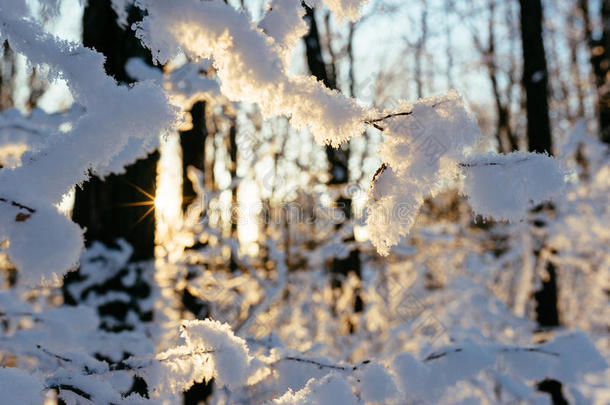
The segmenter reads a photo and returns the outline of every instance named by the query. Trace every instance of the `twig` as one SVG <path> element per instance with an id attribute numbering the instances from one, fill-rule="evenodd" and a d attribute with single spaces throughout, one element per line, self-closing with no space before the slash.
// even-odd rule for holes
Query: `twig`
<path id="1" fill-rule="evenodd" d="M 444 357 L 449 354 L 462 352 L 461 351 L 464 349 L 458 348 L 451 351 L 445 352 L 432 353 L 424 359 L 425 362 L 435 360 Z"/>
<path id="2" fill-rule="evenodd" d="M 37 344 L 36 347 L 44 353 L 59 360 L 66 362 L 72 363 L 72 360 L 68 358 L 51 352 L 45 348 L 44 348 L 39 344 Z"/>
<path id="3" fill-rule="evenodd" d="M 371 124 L 378 122 L 384 121 L 384 120 L 400 116 L 406 116 L 410 115 L 414 112 L 412 111 L 405 111 L 407 112 L 402 112 L 389 114 L 383 117 L 367 120 L 364 123 Z"/>
<path id="4" fill-rule="evenodd" d="M 215 350 L 201 350 L 197 351 L 193 351 L 186 353 L 179 354 L 173 355 L 168 355 L 167 357 L 163 358 L 157 358 L 158 361 L 166 361 L 170 360 L 174 358 L 179 358 L 190 357 L 196 354 L 209 354 L 214 353 L 217 351 Z M 142 367 L 139 368 L 143 368 L 143 365 Z"/>
<path id="5" fill-rule="evenodd" d="M 458 163 L 458 166 L 464 168 L 480 167 L 491 166 L 506 166 L 510 164 L 516 164 L 524 162 L 530 160 L 529 156 L 524 158 L 520 159 L 513 162 L 488 162 L 482 163 L 484 162 L 478 163 Z"/>
<path id="6" fill-rule="evenodd" d="M 505 162 L 491 161 L 493 162 L 467 163 L 461 162 L 456 165 L 459 167 L 465 169 L 480 167 L 502 166 L 506 166 L 518 164 L 531 160 L 531 157 L 525 157 L 518 160 L 511 162 Z M 386 169 L 389 165 L 387 163 L 383 163 L 377 170 L 373 176 L 371 182 L 372 186 Z"/>
<path id="7" fill-rule="evenodd" d="M 282 358 L 275 363 L 285 360 L 293 361 L 315 365 L 320 369 L 324 369 L 325 368 L 344 371 L 353 371 L 358 370 L 360 366 L 365 365 L 370 363 L 370 360 L 365 360 L 360 363 L 361 364 L 349 366 L 344 366 L 329 364 L 322 363 L 314 360 L 302 358 L 291 356 L 286 357 Z"/>
<path id="8" fill-rule="evenodd" d="M 532 347 L 526 348 L 520 347 L 517 347 L 513 348 L 504 348 L 500 350 L 503 352 L 531 352 L 549 355 L 557 357 L 561 356 L 560 355 L 559 353 L 538 348 Z"/>
<path id="9" fill-rule="evenodd" d="M 530 352 L 548 355 L 558 357 L 560 356 L 559 353 L 533 347 L 506 347 L 501 349 L 498 351 L 507 353 L 512 352 Z M 452 354 L 461 352 L 464 350 L 461 348 L 457 348 L 449 351 L 432 353 L 424 359 L 424 362 L 435 360 L 446 356 Z"/>
<path id="10" fill-rule="evenodd" d="M 393 118 L 403 116 L 408 116 L 413 114 L 413 109 L 409 111 L 400 112 L 388 114 L 382 117 L 365 120 L 364 123 L 372 126 L 381 131 L 386 129 L 377 123 Z M 431 105 L 432 109 L 443 103 L 447 102 L 449 100 L 444 100 L 437 103 Z"/>
<path id="11" fill-rule="evenodd" d="M 316 361 L 310 359 L 306 359 L 290 356 L 286 357 L 285 357 L 281 360 L 288 360 L 293 361 L 310 364 L 316 365 L 320 369 L 326 368 L 340 370 L 345 371 L 348 369 L 344 366 L 334 365 L 330 364 L 326 364 Z"/>
<path id="12" fill-rule="evenodd" d="M 31 214 L 35 214 L 36 210 L 23 204 L 19 203 L 15 201 L 0 197 L 0 202 L 2 202 L 27 211 Z"/>
<path id="13" fill-rule="evenodd" d="M 372 180 L 370 181 L 373 183 L 375 183 L 378 178 L 384 173 L 388 166 L 388 164 L 387 163 L 383 163 L 377 170 L 373 176 Z"/>
<path id="14" fill-rule="evenodd" d="M 52 384 L 47 387 L 50 389 L 57 389 L 58 391 L 62 390 L 74 392 L 76 394 L 88 400 L 92 400 L 92 396 L 86 392 L 72 385 L 66 384 Z"/>

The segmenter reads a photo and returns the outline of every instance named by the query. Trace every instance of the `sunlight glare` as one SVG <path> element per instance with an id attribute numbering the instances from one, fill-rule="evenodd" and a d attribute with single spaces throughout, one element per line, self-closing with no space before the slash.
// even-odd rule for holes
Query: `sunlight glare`
<path id="1" fill-rule="evenodd" d="M 177 132 L 161 139 L 161 153 L 158 168 L 158 176 L 156 194 L 154 199 L 156 222 L 156 238 L 159 243 L 165 243 L 171 241 L 173 235 L 177 232 L 181 222 L 182 216 L 182 167 L 180 153 L 180 141 Z"/>

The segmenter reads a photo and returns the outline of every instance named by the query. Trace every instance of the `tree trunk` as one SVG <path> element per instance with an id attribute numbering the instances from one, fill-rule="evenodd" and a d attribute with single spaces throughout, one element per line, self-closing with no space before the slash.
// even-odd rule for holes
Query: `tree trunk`
<path id="1" fill-rule="evenodd" d="M 521 18 L 524 66 L 523 80 L 526 91 L 526 106 L 527 110 L 529 150 L 535 152 L 547 152 L 551 155 L 552 147 L 548 106 L 546 57 L 545 56 L 542 35 L 542 9 L 541 0 L 521 0 Z M 534 295 L 537 302 L 537 316 L 540 326 L 550 327 L 559 325 L 559 319 L 557 307 L 557 292 L 556 273 L 550 261 L 547 265 L 548 279 L 543 284 L 542 288 Z M 542 211 L 545 206 L 539 206 L 534 211 Z M 537 251 L 536 256 L 540 261 L 540 255 Z"/>
<path id="2" fill-rule="evenodd" d="M 520 0 L 521 8 L 521 20 L 523 55 L 523 82 L 526 92 L 527 128 L 527 134 L 530 151 L 542 153 L 546 152 L 552 155 L 552 145 L 548 101 L 548 73 L 542 33 L 542 25 L 543 17 L 541 0 Z"/>
<path id="3" fill-rule="evenodd" d="M 205 144 L 208 131 L 206 124 L 206 103 L 202 101 L 198 101 L 192 106 L 190 111 L 192 126 L 190 130 L 180 132 L 180 140 L 182 152 L 183 184 L 183 209 L 186 209 L 196 196 L 193 186 L 187 175 L 187 170 L 190 165 L 205 173 Z M 209 316 L 209 304 L 198 296 L 191 293 L 186 286 L 181 293 L 181 302 L 183 310 L 191 312 L 196 319 L 203 319 Z M 194 383 L 183 395 L 183 405 L 194 405 L 202 403 L 212 394 L 213 386 L 213 381 Z"/>
<path id="4" fill-rule="evenodd" d="M 87 245 L 99 240 L 111 248 L 118 238 L 124 238 L 134 249 L 129 261 L 134 262 L 154 259 L 154 197 L 159 153 L 155 152 L 127 167 L 124 174 L 107 176 L 104 180 L 94 176 L 81 187 L 76 189 L 73 220 L 86 229 L 85 234 Z M 115 275 L 110 267 L 105 279 L 90 278 L 79 270 L 66 274 L 62 288 L 65 303 L 72 306 L 82 303 L 90 292 L 109 297 L 96 307 L 101 319 L 100 329 L 112 332 L 139 329 L 143 323 L 152 321 L 153 313 L 150 297 L 151 287 L 146 272 L 151 267 L 135 265 L 122 267 Z M 130 57 L 140 57 L 151 62 L 150 53 L 145 50 L 129 28 L 123 29 L 116 22 L 117 17 L 108 0 L 89 0 L 83 16 L 83 42 L 85 46 L 93 48 L 106 56 L 105 71 L 123 85 L 132 82 L 125 70 L 125 64 Z M 148 399 L 148 386 L 143 378 L 134 375 L 132 386 L 124 395 L 135 392 Z M 137 9 L 130 8 L 129 25 L 139 18 Z M 118 292 L 131 298 L 127 302 L 122 299 L 113 299 L 112 294 Z M 84 287 L 80 293 L 70 287 L 81 283 Z M 116 365 L 115 360 L 108 358 L 109 365 Z M 103 351 L 95 356 L 108 357 Z M 132 353 L 123 353 L 127 358 Z"/>
<path id="5" fill-rule="evenodd" d="M 521 19 L 524 65 L 523 82 L 526 89 L 526 101 L 528 128 L 527 136 L 529 141 L 529 150 L 535 152 L 547 152 L 551 154 L 552 148 L 548 106 L 546 57 L 544 51 L 542 32 L 542 9 L 541 0 L 521 0 Z M 542 287 L 535 295 L 537 306 L 536 310 L 538 323 L 542 327 L 552 327 L 560 325 L 557 306 L 557 290 L 556 273 L 553 265 L 549 261 L 547 265 L 548 279 L 542 283 Z M 539 206 L 534 211 L 543 211 L 546 206 Z M 540 250 L 536 254 L 537 260 L 541 260 Z"/>
<path id="6" fill-rule="evenodd" d="M 235 182 L 237 175 L 237 153 L 238 149 L 237 138 L 237 119 L 235 115 L 230 118 L 230 125 L 228 141 L 229 163 L 229 171 L 232 182 Z M 231 205 L 230 228 L 230 237 L 233 238 L 238 239 L 238 232 L 239 210 L 237 196 L 238 188 L 237 184 L 232 184 L 231 193 Z M 230 255 L 229 266 L 230 271 L 234 272 L 238 270 L 238 265 L 233 250 L 232 250 Z"/>
<path id="7" fill-rule="evenodd" d="M 132 261 L 146 260 L 154 257 L 154 235 L 155 227 L 153 211 L 155 205 L 128 206 L 131 204 L 145 201 L 152 204 L 155 189 L 158 152 L 154 152 L 144 159 L 138 161 L 126 168 L 126 173 L 119 175 L 111 175 L 103 179 L 94 176 L 76 191 L 73 219 L 86 229 L 85 237 L 88 244 L 98 240 L 112 247 L 118 238 L 126 239 L 133 247 Z M 85 46 L 94 48 L 106 56 L 105 68 L 107 73 L 112 76 L 120 83 L 132 83 L 125 70 L 125 64 L 130 57 L 140 57 L 151 62 L 150 53 L 143 48 L 131 29 L 119 27 L 116 21 L 116 15 L 107 0 L 89 0 L 83 19 L 83 42 Z M 129 25 L 137 16 L 136 9 L 131 9 Z"/>
<path id="8" fill-rule="evenodd" d="M 521 10 L 521 22 L 524 72 L 522 80 L 526 91 L 527 135 L 530 151 L 535 152 L 552 154 L 552 143 L 548 103 L 548 75 L 545 51 L 543 41 L 543 13 L 541 0 L 520 0 Z M 559 315 L 557 303 L 557 275 L 554 267 L 548 260 L 545 264 L 548 276 L 542 283 L 541 289 L 535 292 L 534 297 L 536 301 L 536 314 L 538 325 L 542 328 L 555 327 L 559 325 Z M 540 391 L 549 393 L 553 400 L 562 396 L 562 385 L 559 381 L 552 384 L 542 382 L 537 386 Z M 547 208 L 553 210 L 551 205 L 535 207 L 534 212 L 538 212 Z M 537 262 L 545 259 L 538 249 L 535 253 Z M 545 226 L 543 222 L 535 225 L 536 226 Z"/>
<path id="9" fill-rule="evenodd" d="M 589 11 L 589 0 L 580 0 L 579 4 L 581 11 L 585 28 L 585 35 L 589 48 L 591 66 L 594 74 L 598 97 L 597 108 L 599 119 L 600 140 L 610 145 L 610 47 L 610 0 L 600 0 L 600 13 L 602 24 L 602 36 L 599 40 L 593 37 L 593 27 Z"/>
<path id="10" fill-rule="evenodd" d="M 310 26 L 309 33 L 304 37 L 308 66 L 311 72 L 317 79 L 322 81 L 326 86 L 332 89 L 336 89 L 336 77 L 329 75 L 326 66 L 322 57 L 320 37 L 315 18 L 313 9 L 306 7 L 306 18 Z M 330 167 L 330 175 L 329 185 L 336 186 L 347 185 L 349 178 L 348 164 L 349 158 L 349 147 L 335 149 L 327 145 L 326 152 Z M 359 251 L 356 249 L 349 253 L 348 257 L 342 259 L 338 258 L 334 258 L 331 271 L 336 274 L 347 275 L 351 270 L 360 277 L 361 264 Z M 343 211 L 346 222 L 352 219 L 352 202 L 349 196 L 339 198 L 336 204 Z M 357 311 L 362 305 L 357 303 L 356 307 Z"/>
<path id="11" fill-rule="evenodd" d="M 190 111 L 192 125 L 192 129 L 180 132 L 180 140 L 182 152 L 183 182 L 183 208 L 186 208 L 193 200 L 196 197 L 194 189 L 187 176 L 187 169 L 190 165 L 204 173 L 205 167 L 204 168 L 205 151 L 205 140 L 208 133 L 206 126 L 205 115 L 206 104 L 202 100 L 194 104 Z"/>

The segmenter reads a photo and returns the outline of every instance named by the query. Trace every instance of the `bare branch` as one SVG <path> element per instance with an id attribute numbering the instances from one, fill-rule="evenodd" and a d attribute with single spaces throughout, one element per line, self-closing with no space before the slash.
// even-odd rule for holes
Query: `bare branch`
<path id="1" fill-rule="evenodd" d="M 530 347 L 507 347 L 499 349 L 499 352 L 509 353 L 522 352 L 527 352 L 543 354 L 558 357 L 560 356 L 559 353 L 545 350 L 540 348 Z M 462 352 L 464 350 L 461 348 L 457 348 L 452 350 L 443 352 L 436 352 L 431 354 L 424 359 L 424 362 L 432 361 L 456 353 Z"/>
<path id="2" fill-rule="evenodd" d="M 382 117 L 376 118 L 368 119 L 364 121 L 365 124 L 370 125 L 381 131 L 386 129 L 377 123 L 379 123 L 392 118 L 403 116 L 408 116 L 413 114 L 413 109 L 409 111 L 400 112 L 388 114 Z M 432 109 L 443 103 L 447 102 L 447 100 L 443 100 L 431 105 Z"/>
<path id="3" fill-rule="evenodd" d="M 90 400 L 92 399 L 92 396 L 86 392 L 72 385 L 66 384 L 52 384 L 47 387 L 50 389 L 55 389 L 59 391 L 63 390 L 68 391 L 70 391 L 76 394 L 85 399 Z"/>
<path id="4" fill-rule="evenodd" d="M 0 197 L 0 202 L 6 203 L 18 208 L 21 209 L 25 210 L 31 214 L 35 213 L 37 211 L 36 210 L 32 208 L 12 200 L 8 200 L 8 199 Z"/>
<path id="5" fill-rule="evenodd" d="M 480 167 L 491 166 L 507 166 L 521 163 L 530 160 L 529 156 L 524 158 L 520 159 L 513 162 L 491 162 L 469 163 L 459 163 L 458 166 L 464 168 Z"/>
<path id="6" fill-rule="evenodd" d="M 313 360 L 309 359 L 291 356 L 286 357 L 282 358 L 275 363 L 286 360 L 315 365 L 320 369 L 325 369 L 323 368 L 345 371 L 354 371 L 359 369 L 359 367 L 370 363 L 370 360 L 365 360 L 357 365 L 346 366 L 342 366 L 334 364 L 327 364 Z"/>

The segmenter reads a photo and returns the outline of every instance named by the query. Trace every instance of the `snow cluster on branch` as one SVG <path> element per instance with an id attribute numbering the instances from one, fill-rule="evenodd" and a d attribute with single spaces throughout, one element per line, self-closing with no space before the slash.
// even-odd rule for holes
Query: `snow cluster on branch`
<path id="1" fill-rule="evenodd" d="M 314 354 L 306 355 L 288 349 L 274 333 L 266 341 L 244 340 L 226 324 L 210 320 L 184 321 L 179 345 L 155 355 L 150 337 L 138 330 L 113 334 L 100 332 L 98 313 L 83 306 L 40 309 L 10 291 L 0 293 L 0 318 L 4 329 L 0 349 L 15 356 L 22 371 L 0 367 L 0 389 L 5 399 L 17 403 L 40 403 L 43 390 L 56 389 L 66 403 L 166 403 L 196 382 L 214 378 L 223 393 L 233 396 L 226 403 L 253 403 L 251 395 L 280 404 L 378 403 L 402 404 L 413 399 L 442 404 L 457 383 L 464 383 L 487 371 L 494 374 L 494 381 L 515 397 L 527 401 L 533 396 L 530 382 L 552 377 L 566 384 L 607 367 L 595 347 L 583 333 L 561 334 L 548 343 L 529 347 L 482 343 L 461 339 L 420 359 L 397 345 L 378 361 L 336 362 L 315 353 L 317 341 L 307 342 Z M 463 175 L 462 192 L 468 196 L 476 213 L 503 219 L 518 219 L 532 206 L 553 197 L 563 186 L 563 168 L 549 156 L 524 153 L 476 156 L 473 152 L 480 137 L 476 122 L 457 93 L 398 105 L 399 109 L 374 118 L 354 101 L 326 88 L 311 77 L 294 76 L 286 71 L 287 56 L 305 31 L 302 6 L 296 1 L 271 1 L 267 15 L 257 28 L 248 17 L 220 1 L 174 0 L 142 0 L 138 2 L 149 14 L 137 27 L 138 34 L 162 63 L 184 50 L 191 59 L 212 57 L 221 83 L 221 92 L 231 100 L 258 103 L 267 115 L 288 115 L 296 127 L 311 129 L 319 143 L 337 145 L 361 133 L 366 123 L 383 131 L 384 140 L 378 152 L 384 164 L 373 180 L 368 221 L 373 242 L 383 254 L 408 232 L 425 197 L 437 193 L 444 184 Z M 60 130 L 61 122 L 45 127 L 42 143 L 26 152 L 21 165 L 0 171 L 0 241 L 8 240 L 8 253 L 21 272 L 29 277 L 63 271 L 77 261 L 82 244 L 81 230 L 53 207 L 70 187 L 85 180 L 89 170 L 101 175 L 121 172 L 126 164 L 156 147 L 159 133 L 176 129 L 176 110 L 171 104 L 185 105 L 215 84 L 200 75 L 197 63 L 185 65 L 186 77 L 174 71 L 163 77 L 134 60 L 127 68 L 130 74 L 148 80 L 132 87 L 120 87 L 104 73 L 102 55 L 76 44 L 60 41 L 47 34 L 35 23 L 22 17 L 28 12 L 24 4 L 0 0 L 0 36 L 34 63 L 51 65 L 51 77 L 64 77 L 83 111 L 69 120 L 70 128 Z M 265 296 L 240 326 L 246 331 L 287 287 L 288 267 L 277 267 L 276 285 L 263 287 Z M 341 19 L 356 18 L 362 0 L 328 0 L 324 3 Z M 143 377 L 150 386 L 150 399 L 128 392 L 127 377 Z M 304 329 L 302 316 L 312 309 L 306 305 L 290 310 L 302 336 Z M 129 256 L 128 248 L 110 254 L 118 273 Z M 102 278 L 102 272 L 90 262 L 80 274 Z M 196 84 L 191 93 L 180 90 L 180 76 Z M 101 298 L 92 293 L 82 301 L 117 300 L 121 293 Z M 332 309 L 353 307 L 349 299 L 334 300 Z M 95 245 L 86 255 L 102 268 Z M 273 248 L 269 258 L 283 264 L 286 258 Z M 382 322 L 380 314 L 367 313 L 368 321 Z M 112 7 L 124 9 L 125 1 L 115 0 Z M 359 285 L 355 276 L 343 284 Z M 394 338 L 401 332 L 393 329 L 387 333 Z M 318 283 L 330 284 L 322 277 L 314 277 Z M 23 119 L 12 117 L 9 126 Z M 251 278 L 262 278 L 254 269 Z M 85 292 L 72 286 L 71 292 Z"/>
<path id="2" fill-rule="evenodd" d="M 73 122 L 71 130 L 50 132 L 42 147 L 26 152 L 22 158 L 23 164 L 13 169 L 5 169 L 0 172 L 0 240 L 8 239 L 10 243 L 7 249 L 11 259 L 26 277 L 48 276 L 53 273 L 62 273 L 77 263 L 82 245 L 82 230 L 54 207 L 73 186 L 86 180 L 90 171 L 102 176 L 123 171 L 125 165 L 145 156 L 157 147 L 160 133 L 171 130 L 176 120 L 176 112 L 167 102 L 166 96 L 160 87 L 148 82 L 130 87 L 120 86 L 104 72 L 103 55 L 80 45 L 60 40 L 48 34 L 36 23 L 25 19 L 12 1 L 1 1 L 0 6 L 0 34 L 2 39 L 7 39 L 15 50 L 25 55 L 32 64 L 49 64 L 51 78 L 62 78 L 66 81 L 76 102 L 86 111 Z M 31 253 L 32 245 L 39 249 L 35 255 Z"/>
<path id="3" fill-rule="evenodd" d="M 359 403 L 348 382 L 342 376 L 335 373 L 331 373 L 318 380 L 312 378 L 307 383 L 307 385 L 296 393 L 290 390 L 281 397 L 272 402 L 278 405 L 293 405 L 310 404 L 315 405 L 336 404 L 355 405 Z"/>
<path id="4" fill-rule="evenodd" d="M 276 338 L 267 342 L 272 345 L 268 355 L 257 354 L 255 359 L 245 340 L 234 335 L 229 325 L 210 320 L 185 321 L 182 328 L 183 344 L 155 356 L 145 335 L 133 332 L 113 333 L 96 333 L 98 319 L 94 310 L 86 307 L 65 307 L 36 311 L 27 303 L 17 300 L 13 292 L 0 293 L 0 317 L 6 325 L 7 333 L 0 343 L 0 349 L 16 354 L 19 359 L 36 359 L 20 364 L 24 371 L 0 368 L 0 386 L 4 395 L 18 400 L 14 403 L 39 403 L 43 389 L 57 388 L 63 398 L 74 398 L 75 403 L 81 403 L 83 398 L 96 403 L 132 404 L 161 403 L 188 388 L 194 383 L 214 378 L 219 387 L 224 387 L 230 392 L 234 403 L 318 404 L 401 404 L 416 399 L 431 403 L 447 403 L 444 399 L 459 382 L 465 382 L 485 371 L 497 373 L 497 382 L 516 397 L 525 400 L 532 399 L 533 389 L 523 382 L 554 378 L 566 384 L 576 383 L 586 374 L 603 370 L 608 366 L 585 333 L 561 334 L 547 343 L 529 347 L 497 344 L 483 344 L 467 340 L 439 349 L 420 360 L 408 352 L 400 351 L 379 362 L 365 360 L 355 364 L 338 363 L 326 358 L 305 356 L 285 348 Z M 149 388 L 149 400 L 134 394 L 122 395 L 127 388 L 123 382 L 129 376 L 145 377 Z M 20 327 L 25 316 L 34 320 L 30 328 Z M 125 350 L 132 352 L 133 356 L 120 358 Z M 106 357 L 122 359 L 113 364 Z M 252 401 L 252 395 L 257 396 L 264 401 Z"/>
<path id="5" fill-rule="evenodd" d="M 524 217 L 526 211 L 544 202 L 549 201 L 564 189 L 566 172 L 559 161 L 545 154 L 537 154 L 521 152 L 514 152 L 507 155 L 500 155 L 493 153 L 471 157 L 460 164 L 465 174 L 463 191 L 469 198 L 470 205 L 476 213 L 487 218 L 516 221 Z"/>
<path id="6" fill-rule="evenodd" d="M 519 399 L 531 398 L 532 389 L 516 380 L 519 376 L 534 380 L 553 378 L 566 382 L 573 382 L 586 373 L 604 370 L 607 365 L 584 333 L 562 335 L 548 343 L 534 347 L 523 347 L 492 345 L 483 345 L 470 341 L 447 347 L 421 361 L 408 352 L 397 355 L 388 367 L 379 363 L 369 362 L 349 367 L 329 368 L 323 377 L 309 380 L 303 388 L 295 392 L 290 389 L 273 403 L 295 405 L 340 403 L 354 405 L 365 403 L 403 404 L 410 401 L 428 403 L 446 403 L 446 393 L 459 382 L 471 379 L 486 369 L 494 369 L 496 363 L 503 365 L 502 385 L 513 392 Z"/>
<path id="7" fill-rule="evenodd" d="M 308 26 L 303 18 L 305 14 L 305 10 L 302 6 L 302 0 L 272 0 L 267 5 L 267 11 L 263 19 L 259 22 L 259 26 L 265 34 L 273 39 L 279 48 L 285 62 L 290 53 L 305 34 L 307 34 Z"/>
<path id="8" fill-rule="evenodd" d="M 311 77 L 290 75 L 286 68 L 287 52 L 307 30 L 302 21 L 303 10 L 298 1 L 271 2 L 266 16 L 257 29 L 248 17 L 222 2 L 200 2 L 193 0 L 180 0 L 179 7 L 156 0 L 142 0 L 139 4 L 150 13 L 138 26 L 138 35 L 161 63 L 169 60 L 181 50 L 193 58 L 212 58 L 221 82 L 221 92 L 231 100 L 257 103 L 266 116 L 283 115 L 290 116 L 292 124 L 298 128 L 309 127 L 318 143 L 337 145 L 363 133 L 363 122 L 383 130 L 384 140 L 379 149 L 380 158 L 385 164 L 374 182 L 369 205 L 367 223 L 371 240 L 381 254 L 388 254 L 390 246 L 396 245 L 409 231 L 425 198 L 434 194 L 466 168 L 469 175 L 463 191 L 471 198 L 475 211 L 481 215 L 513 220 L 522 218 L 531 205 L 551 198 L 561 191 L 563 173 L 556 161 L 546 160 L 546 165 L 523 165 L 527 169 L 543 169 L 539 175 L 525 179 L 524 172 L 517 169 L 501 172 L 517 163 L 511 157 L 489 170 L 485 182 L 505 182 L 508 176 L 516 175 L 503 190 L 515 192 L 508 201 L 520 201 L 506 204 L 499 197 L 494 201 L 483 199 L 483 192 L 473 184 L 472 180 L 480 177 L 484 170 L 474 169 L 471 163 L 461 164 L 471 155 L 481 137 L 476 121 L 456 92 L 411 103 L 400 101 L 395 111 L 385 111 L 381 118 L 366 119 L 367 112 L 354 101 L 328 89 Z M 527 161 L 544 162 L 528 154 Z M 546 183 L 544 187 L 538 187 L 541 180 Z M 348 6 L 334 2 L 334 6 Z"/>
<path id="9" fill-rule="evenodd" d="M 230 101 L 257 103 L 266 117 L 277 116 L 290 116 L 292 125 L 298 128 L 309 128 L 319 143 L 337 146 L 355 136 L 361 135 L 364 130 L 364 109 L 353 100 L 327 88 L 311 76 L 297 76 L 288 72 L 285 62 L 286 51 L 252 22 L 247 14 L 238 11 L 221 1 L 178 0 L 170 3 L 157 0 L 141 0 L 138 4 L 148 11 L 148 15 L 137 26 L 136 34 L 152 52 L 157 62 L 165 63 L 183 51 L 192 59 L 212 58 L 221 84 L 221 91 Z M 303 25 L 296 25 L 294 33 L 283 32 L 282 38 L 292 37 L 303 32 Z"/>
<path id="10" fill-rule="evenodd" d="M 363 109 L 355 100 L 330 90 L 310 76 L 296 76 L 287 71 L 287 54 L 307 29 L 302 20 L 303 8 L 297 1 L 271 2 L 266 16 L 258 28 L 247 15 L 220 1 L 177 0 L 172 2 L 157 0 L 140 0 L 136 4 L 148 14 L 134 26 L 137 35 L 152 52 L 157 62 L 164 63 L 183 52 L 191 59 L 211 58 L 219 80 L 221 93 L 230 100 L 257 103 L 265 116 L 288 115 L 294 127 L 310 129 L 319 143 L 336 146 L 362 133 L 366 124 L 383 130 L 384 140 L 378 151 L 384 165 L 374 178 L 367 219 L 371 240 L 381 254 L 385 254 L 408 233 L 424 200 L 461 174 L 465 174 L 463 192 L 469 197 L 476 212 L 494 218 L 515 220 L 525 215 L 528 207 L 551 198 L 561 190 L 563 172 L 555 160 L 530 154 L 478 157 L 472 153 L 481 137 L 476 121 L 456 92 L 411 103 L 400 101 L 396 111 L 384 112 L 381 118 L 369 118 L 374 112 Z M 66 79 L 75 99 L 87 112 L 65 133 L 54 133 L 40 153 L 28 152 L 26 164 L 0 174 L 0 192 L 11 207 L 3 211 L 3 237 L 16 242 L 9 245 L 9 253 L 19 268 L 27 272 L 37 267 L 35 261 L 24 257 L 24 244 L 19 243 L 37 235 L 47 240 L 49 229 L 29 226 L 35 222 L 29 218 L 44 211 L 40 202 L 57 203 L 70 187 L 85 180 L 89 170 L 101 175 L 121 172 L 123 167 L 157 146 L 158 134 L 176 126 L 176 113 L 167 102 L 178 104 L 183 108 L 195 98 L 214 91 L 215 81 L 201 76 L 196 64 L 187 64 L 184 72 L 172 72 L 167 79 L 133 60 L 126 66 L 131 75 L 151 79 L 129 88 L 117 86 L 112 79 L 104 74 L 102 55 L 81 46 L 61 41 L 43 33 L 41 27 L 16 15 L 4 0 L 0 5 L 4 11 L 2 33 L 16 50 L 24 54 L 34 63 L 49 63 L 52 76 Z M 75 263 L 81 243 L 78 248 L 63 252 L 55 247 L 45 253 L 52 254 L 46 272 L 60 272 Z M 327 6 L 341 17 L 355 17 L 360 1 L 326 1 Z M 64 230 L 67 240 L 76 241 L 81 239 L 78 228 L 58 216 L 54 224 Z M 181 77 L 195 84 L 185 92 L 178 87 Z M 506 184 L 502 194 L 489 191 L 498 189 L 498 184 Z"/>
<path id="11" fill-rule="evenodd" d="M 469 199 L 476 214 L 500 220 L 518 220 L 527 216 L 527 210 L 542 202 L 550 200 L 563 191 L 565 171 L 557 160 L 542 154 L 519 152 L 504 156 L 492 153 L 480 155 L 473 152 L 482 138 L 474 116 L 469 112 L 460 96 L 454 90 L 446 95 L 418 100 L 414 103 L 401 102 L 398 107 L 399 113 L 385 112 L 381 118 L 366 121 L 383 132 L 384 139 L 379 148 L 379 154 L 384 164 L 375 176 L 369 195 L 370 202 L 367 220 L 371 240 L 381 254 L 388 254 L 390 247 L 397 244 L 403 236 L 407 235 L 425 198 L 434 195 L 444 186 L 461 174 L 466 176 L 461 190 Z"/>
<path id="12" fill-rule="evenodd" d="M 370 204 L 367 221 L 372 242 L 381 254 L 388 254 L 390 246 L 395 245 L 408 233 L 426 196 L 435 194 L 440 188 L 445 180 L 450 180 L 456 176 L 458 168 L 457 163 L 465 157 L 468 147 L 473 147 L 481 137 L 475 118 L 467 111 L 461 98 L 456 92 L 452 91 L 449 95 L 424 99 L 411 103 L 401 102 L 397 109 L 406 113 L 399 115 L 392 115 L 389 111 L 382 119 L 376 120 L 375 125 L 382 125 L 384 139 L 379 148 L 379 156 L 387 165 L 373 181 L 373 186 L 370 192 Z"/>
<path id="13" fill-rule="evenodd" d="M 266 13 L 263 19 L 260 21 L 258 26 L 262 29 L 264 33 L 273 39 L 280 49 L 281 54 L 286 62 L 290 53 L 305 34 L 307 34 L 308 27 L 304 19 L 305 11 L 302 0 L 272 0 L 266 4 Z M 369 0 L 325 0 L 324 3 L 331 11 L 336 19 L 340 22 L 346 19 L 351 21 L 355 21 L 359 19 L 361 6 Z M 303 3 L 311 7 L 317 7 L 321 5 L 323 1 L 317 0 L 307 0 Z"/>
<path id="14" fill-rule="evenodd" d="M 251 360 L 245 340 L 235 336 L 229 325 L 212 320 L 206 320 L 183 321 L 181 336 L 185 339 L 185 344 L 170 349 L 157 356 L 158 366 L 149 371 L 149 381 L 153 381 L 160 392 L 166 390 L 178 394 L 187 389 L 196 382 L 207 381 L 214 378 L 218 385 L 222 387 L 235 388 L 246 385 L 250 370 Z"/>
<path id="15" fill-rule="evenodd" d="M 176 68 L 163 72 L 147 64 L 141 58 L 132 58 L 127 61 L 125 68 L 129 76 L 138 81 L 144 81 L 149 80 L 163 87 L 172 105 L 180 107 L 183 112 L 191 108 L 194 103 L 201 100 L 209 101 L 213 101 L 221 103 L 225 101 L 220 92 L 218 82 L 212 78 L 207 77 L 203 74 L 209 67 L 210 63 L 207 59 L 196 62 L 188 62 Z M 188 130 L 190 127 L 183 125 L 179 130 Z"/>

